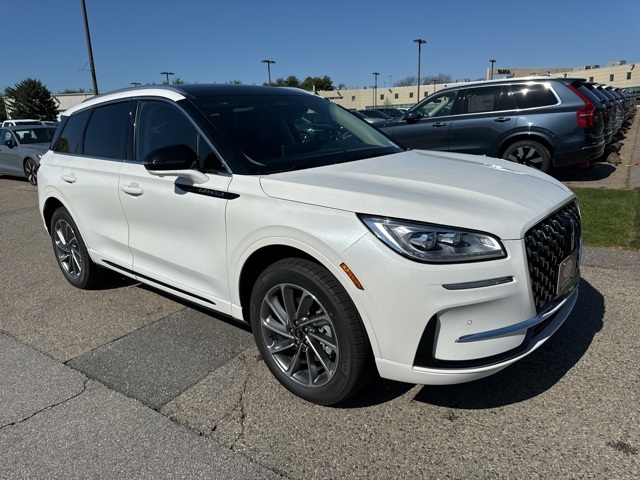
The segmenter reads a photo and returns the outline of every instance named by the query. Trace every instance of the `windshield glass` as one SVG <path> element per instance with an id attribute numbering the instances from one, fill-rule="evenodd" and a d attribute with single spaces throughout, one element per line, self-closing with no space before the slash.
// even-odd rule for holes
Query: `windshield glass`
<path id="1" fill-rule="evenodd" d="M 220 134 L 235 147 L 248 171 L 253 174 L 261 174 L 300 169 L 345 162 L 400 152 L 400 148 L 380 132 L 342 108 L 320 97 L 289 92 L 281 94 L 246 95 L 197 98 L 192 101 L 209 120 Z"/>
<path id="2" fill-rule="evenodd" d="M 56 127 L 44 127 L 42 128 L 26 128 L 14 129 L 13 132 L 18 137 L 20 144 L 28 144 L 49 143 L 51 142 L 56 131 Z"/>

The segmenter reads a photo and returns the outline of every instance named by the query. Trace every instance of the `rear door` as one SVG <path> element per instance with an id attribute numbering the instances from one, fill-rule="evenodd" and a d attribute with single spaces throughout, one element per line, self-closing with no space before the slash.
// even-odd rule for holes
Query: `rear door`
<path id="1" fill-rule="evenodd" d="M 457 152 L 493 156 L 498 156 L 498 149 L 503 139 L 516 127 L 517 113 L 513 99 L 509 93 L 508 86 L 496 85 L 467 88 L 462 96 L 460 111 L 451 124 L 449 138 L 449 150 Z"/>
<path id="2" fill-rule="evenodd" d="M 15 175 L 22 175 L 23 171 L 16 141 L 12 132 L 7 129 L 2 129 L 0 132 L 0 173 Z"/>

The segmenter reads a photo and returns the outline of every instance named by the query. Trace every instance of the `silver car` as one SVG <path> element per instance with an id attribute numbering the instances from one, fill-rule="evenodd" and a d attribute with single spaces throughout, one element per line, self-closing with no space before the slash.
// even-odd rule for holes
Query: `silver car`
<path id="1" fill-rule="evenodd" d="M 37 185 L 37 171 L 41 157 L 48 149 L 57 128 L 37 125 L 20 126 L 7 127 L 0 129 L 0 174 L 24 177 L 33 185 Z"/>

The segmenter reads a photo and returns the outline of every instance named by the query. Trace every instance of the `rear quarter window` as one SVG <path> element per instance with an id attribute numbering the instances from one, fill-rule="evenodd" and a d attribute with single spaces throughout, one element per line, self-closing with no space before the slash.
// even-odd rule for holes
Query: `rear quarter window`
<path id="1" fill-rule="evenodd" d="M 91 110 L 85 110 L 75 114 L 70 117 L 63 126 L 61 131 L 53 147 L 54 152 L 76 154 L 83 154 L 83 141 L 86 125 L 91 113 Z"/>
<path id="2" fill-rule="evenodd" d="M 527 84 L 523 85 L 515 85 L 513 88 L 516 104 L 518 109 L 523 109 L 532 108 L 555 105 L 558 104 L 558 100 L 552 88 L 546 84 Z"/>

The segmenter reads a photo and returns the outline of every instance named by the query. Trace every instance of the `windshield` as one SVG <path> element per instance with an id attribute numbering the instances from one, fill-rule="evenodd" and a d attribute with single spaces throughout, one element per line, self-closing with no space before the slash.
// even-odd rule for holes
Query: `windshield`
<path id="1" fill-rule="evenodd" d="M 49 143 L 51 142 L 56 131 L 56 127 L 45 127 L 43 128 L 26 128 L 14 129 L 13 132 L 18 137 L 20 144 L 28 144 Z"/>
<path id="2" fill-rule="evenodd" d="M 300 169 L 345 162 L 400 152 L 400 148 L 380 132 L 342 108 L 320 97 L 289 92 L 281 94 L 246 95 L 197 98 L 193 101 L 221 135 L 234 146 L 250 174 L 261 174 Z"/>

